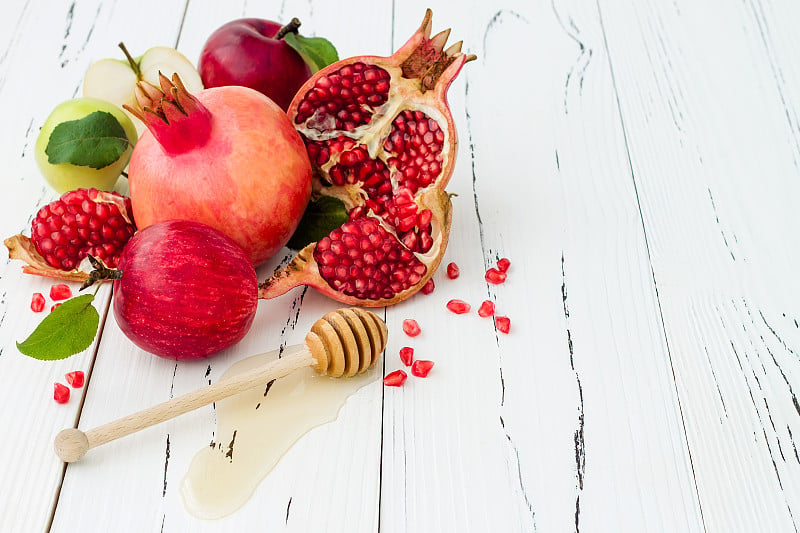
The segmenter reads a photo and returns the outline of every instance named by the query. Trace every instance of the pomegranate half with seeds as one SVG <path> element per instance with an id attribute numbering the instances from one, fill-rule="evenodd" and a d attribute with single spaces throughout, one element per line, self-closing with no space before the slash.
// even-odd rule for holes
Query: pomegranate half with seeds
<path id="1" fill-rule="evenodd" d="M 10 258 L 22 260 L 27 264 L 22 269 L 27 273 L 74 281 L 86 281 L 91 270 L 86 259 L 88 254 L 98 258 L 108 267 L 116 267 L 123 248 L 136 230 L 131 214 L 131 200 L 119 194 L 90 188 L 66 192 L 60 198 L 41 208 L 31 222 L 31 238 L 20 234 L 5 239 L 4 243 L 8 249 Z"/>
<path id="2" fill-rule="evenodd" d="M 446 91 L 465 63 L 476 56 L 462 54 L 460 42 L 444 49 L 449 29 L 430 37 L 432 12 L 428 10 L 418 31 L 390 57 L 360 56 L 342 60 L 319 71 L 300 88 L 287 112 L 302 137 L 314 170 L 313 195 L 337 197 L 345 203 L 350 220 L 322 239 L 305 247 L 289 264 L 260 286 L 260 298 L 276 297 L 297 286 L 306 284 L 343 303 L 367 306 L 386 306 L 409 298 L 427 284 L 439 264 L 447 244 L 451 219 L 451 201 L 444 189 L 454 169 L 457 142 L 454 124 L 446 99 Z"/>

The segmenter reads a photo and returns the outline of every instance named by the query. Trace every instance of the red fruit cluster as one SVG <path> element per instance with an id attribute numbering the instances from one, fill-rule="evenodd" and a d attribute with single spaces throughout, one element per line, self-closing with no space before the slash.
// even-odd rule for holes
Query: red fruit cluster
<path id="1" fill-rule="evenodd" d="M 66 193 L 59 199 L 41 208 L 32 222 L 31 237 L 36 250 L 50 266 L 66 271 L 76 269 L 84 258 L 89 254 L 100 259 L 109 267 L 116 267 L 122 250 L 135 231 L 135 227 L 129 215 L 131 211 L 129 199 L 113 192 L 101 192 L 95 189 L 78 189 Z"/>

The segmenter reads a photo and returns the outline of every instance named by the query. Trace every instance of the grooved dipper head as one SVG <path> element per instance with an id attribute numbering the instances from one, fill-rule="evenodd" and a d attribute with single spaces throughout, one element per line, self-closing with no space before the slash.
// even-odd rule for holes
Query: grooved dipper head
<path id="1" fill-rule="evenodd" d="M 348 308 L 329 312 L 314 324 L 306 337 L 306 344 L 316 362 L 314 369 L 319 373 L 334 377 L 351 376 L 365 371 L 377 361 L 379 355 L 385 348 L 388 335 L 386 324 L 375 313 L 357 308 Z"/>

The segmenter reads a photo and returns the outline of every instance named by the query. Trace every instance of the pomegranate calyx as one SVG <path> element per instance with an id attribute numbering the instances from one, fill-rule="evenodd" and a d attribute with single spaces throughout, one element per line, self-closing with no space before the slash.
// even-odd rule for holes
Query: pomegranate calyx
<path id="1" fill-rule="evenodd" d="M 478 58 L 473 54 L 466 55 L 461 52 L 462 40 L 445 49 L 444 48 L 451 31 L 449 28 L 442 31 L 430 38 L 432 22 L 432 11 L 428 8 L 422 23 L 416 33 L 403 47 L 408 55 L 400 64 L 402 74 L 404 78 L 421 80 L 421 89 L 423 93 L 436 87 L 439 80 L 450 65 L 457 60 L 460 60 L 456 72 L 445 78 L 452 79 L 464 63 Z M 401 48 L 398 55 L 405 51 Z"/>
<path id="2" fill-rule="evenodd" d="M 208 109 L 196 98 L 189 93 L 177 73 L 173 75 L 171 80 L 159 72 L 159 80 L 160 88 L 144 80 L 137 82 L 135 94 L 139 109 L 134 108 L 126 104 L 122 106 L 143 122 L 166 152 L 173 154 L 184 153 L 204 145 L 211 135 L 212 123 L 212 116 Z"/>

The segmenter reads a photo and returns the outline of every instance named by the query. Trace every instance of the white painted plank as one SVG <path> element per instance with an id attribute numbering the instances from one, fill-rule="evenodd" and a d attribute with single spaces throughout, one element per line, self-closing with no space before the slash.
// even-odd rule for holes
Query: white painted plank
<path id="1" fill-rule="evenodd" d="M 470 332 L 449 341 L 467 362 L 460 386 L 481 396 L 458 412 L 471 422 L 457 431 L 467 452 L 483 451 L 479 462 L 465 453 L 457 455 L 464 477 L 479 476 L 483 487 L 467 486 L 461 507 L 446 509 L 444 527 L 478 531 L 495 527 L 504 531 L 596 529 L 689 531 L 701 529 L 657 307 L 657 303 L 610 80 L 602 49 L 598 50 L 599 22 L 594 5 L 535 5 L 505 3 L 500 6 L 469 5 L 471 16 L 466 28 L 456 27 L 480 58 L 466 69 L 463 87 L 469 119 L 460 121 L 464 151 L 456 214 L 457 228 L 448 255 L 468 263 L 462 267 L 480 292 L 472 297 L 475 303 L 488 296 L 497 302 L 498 313 L 511 316 L 513 334 L 492 339 L 493 349 L 480 349 Z M 503 255 L 513 260 L 508 282 L 495 288 L 481 283 L 481 273 Z M 385 510 L 390 525 L 405 513 L 401 497 L 397 508 Z M 406 525 L 408 530 L 423 530 L 430 515 Z M 394 453 L 419 447 L 408 438 Z M 486 463 L 495 475 L 501 470 L 503 482 L 482 471 Z M 446 450 L 424 450 L 442 461 Z M 498 456 L 505 458 L 505 468 L 491 461 Z M 416 484 L 405 480 L 407 491 Z M 511 513 L 501 505 L 514 505 Z"/>
<path id="2" fill-rule="evenodd" d="M 462 144 L 453 180 L 455 223 L 445 262 L 458 262 L 462 277 L 454 281 L 437 272 L 437 291 L 385 310 L 391 333 L 384 371 L 400 368 L 398 350 L 407 345 L 437 364 L 427 379 L 410 378 L 401 390 L 372 385 L 352 397 L 336 422 L 313 431 L 289 452 L 240 511 L 218 521 L 200 521 L 186 513 L 177 490 L 195 452 L 215 438 L 215 409 L 209 407 L 90 452 L 83 462 L 69 467 L 59 496 L 62 466 L 51 452 L 52 436 L 75 420 L 79 398 L 62 407 L 50 400 L 52 383 L 69 370 L 90 367 L 93 350 L 58 364 L 24 359 L 13 347 L 39 320 L 27 310 L 31 292 L 49 289 L 49 282 L 22 275 L 16 263 L 3 264 L 0 370 L 7 377 L 3 417 L 14 436 L 2 451 L 13 458 L 0 472 L 10 490 L 0 501 L 0 530 L 44 530 L 58 495 L 53 531 L 224 531 L 264 529 L 343 531 L 562 531 L 566 530 L 673 531 L 792 531 L 798 514 L 800 334 L 796 275 L 798 172 L 797 112 L 800 82 L 793 54 L 800 44 L 792 24 L 798 8 L 788 3 L 614 3 L 578 1 L 433 4 L 435 30 L 452 26 L 452 40 L 464 39 L 466 49 L 479 55 L 451 88 L 450 98 Z M 176 44 L 194 62 L 207 35 L 222 22 L 241 16 L 303 19 L 303 30 L 331 38 L 343 55 L 391 52 L 416 28 L 427 4 L 346 6 L 336 3 L 218 3 L 194 0 L 150 7 L 86 1 L 53 9 L 40 2 L 15 2 L 0 26 L 0 99 L 4 120 L 0 148 L 15 195 L 0 195 L 0 223 L 4 236 L 25 230 L 35 209 L 54 197 L 40 179 L 30 152 L 37 128 L 52 106 L 76 93 L 89 61 L 114 54 L 121 39 L 136 53 L 154 44 Z M 298 290 L 260 305 L 253 331 L 241 344 L 209 361 L 177 364 L 149 356 L 130 345 L 109 316 L 78 425 L 85 429 L 216 380 L 229 365 L 249 354 L 300 341 L 316 318 L 338 305 L 311 290 Z M 464 298 L 476 308 L 487 297 L 512 319 L 511 335 L 496 334 L 489 319 L 452 315 L 443 307 L 450 298 Z M 503 255 L 513 260 L 507 284 L 487 287 L 482 272 Z M 399 331 L 407 316 L 419 320 L 424 334 L 411 340 Z M 284 255 L 258 271 L 263 280 Z"/>
<path id="3" fill-rule="evenodd" d="M 104 11 L 96 6 L 52 5 L 32 1 L 8 6 L 8 17 L 4 18 L 0 59 L 0 113 L 4 117 L 0 134 L 0 156 L 5 164 L 3 176 L 6 193 L 0 196 L 0 230 L 4 238 L 20 232 L 30 234 L 30 223 L 38 208 L 57 197 L 43 182 L 33 158 L 33 147 L 39 127 L 56 104 L 73 96 L 78 91 L 80 76 L 91 57 L 91 44 L 85 40 L 102 23 Z M 52 439 L 60 428 L 74 425 L 85 390 L 73 390 L 69 404 L 59 405 L 53 401 L 53 382 L 65 383 L 64 373 L 74 370 L 90 371 L 95 346 L 65 361 L 43 362 L 25 357 L 16 350 L 15 342 L 23 340 L 44 316 L 30 311 L 31 295 L 37 291 L 47 296 L 53 281 L 22 274 L 19 261 L 10 262 L 6 255 L 0 270 L 2 282 L 2 315 L 0 327 L 0 372 L 6 379 L 3 397 L 3 419 L 7 436 L 0 450 L 6 459 L 0 469 L 7 490 L 0 500 L 0 531 L 38 531 L 47 527 L 62 479 L 63 465 L 52 453 Z M 95 303 L 103 317 L 109 293 L 102 288 Z M 77 292 L 77 284 L 70 285 Z"/>
<path id="4" fill-rule="evenodd" d="M 631 159 L 631 168 L 639 195 L 681 404 L 705 526 L 712 531 L 796 530 L 799 500 L 796 483 L 800 467 L 792 434 L 799 432 L 796 393 L 798 382 L 796 303 L 799 295 L 795 272 L 800 260 L 796 246 L 790 246 L 800 227 L 794 200 L 800 192 L 796 125 L 798 93 L 795 59 L 787 54 L 798 41 L 788 22 L 798 16 L 797 5 L 748 2 L 738 6 L 681 2 L 669 6 L 650 3 L 626 9 L 603 9 L 603 18 Z M 641 29 L 635 33 L 622 30 L 635 19 Z"/>

